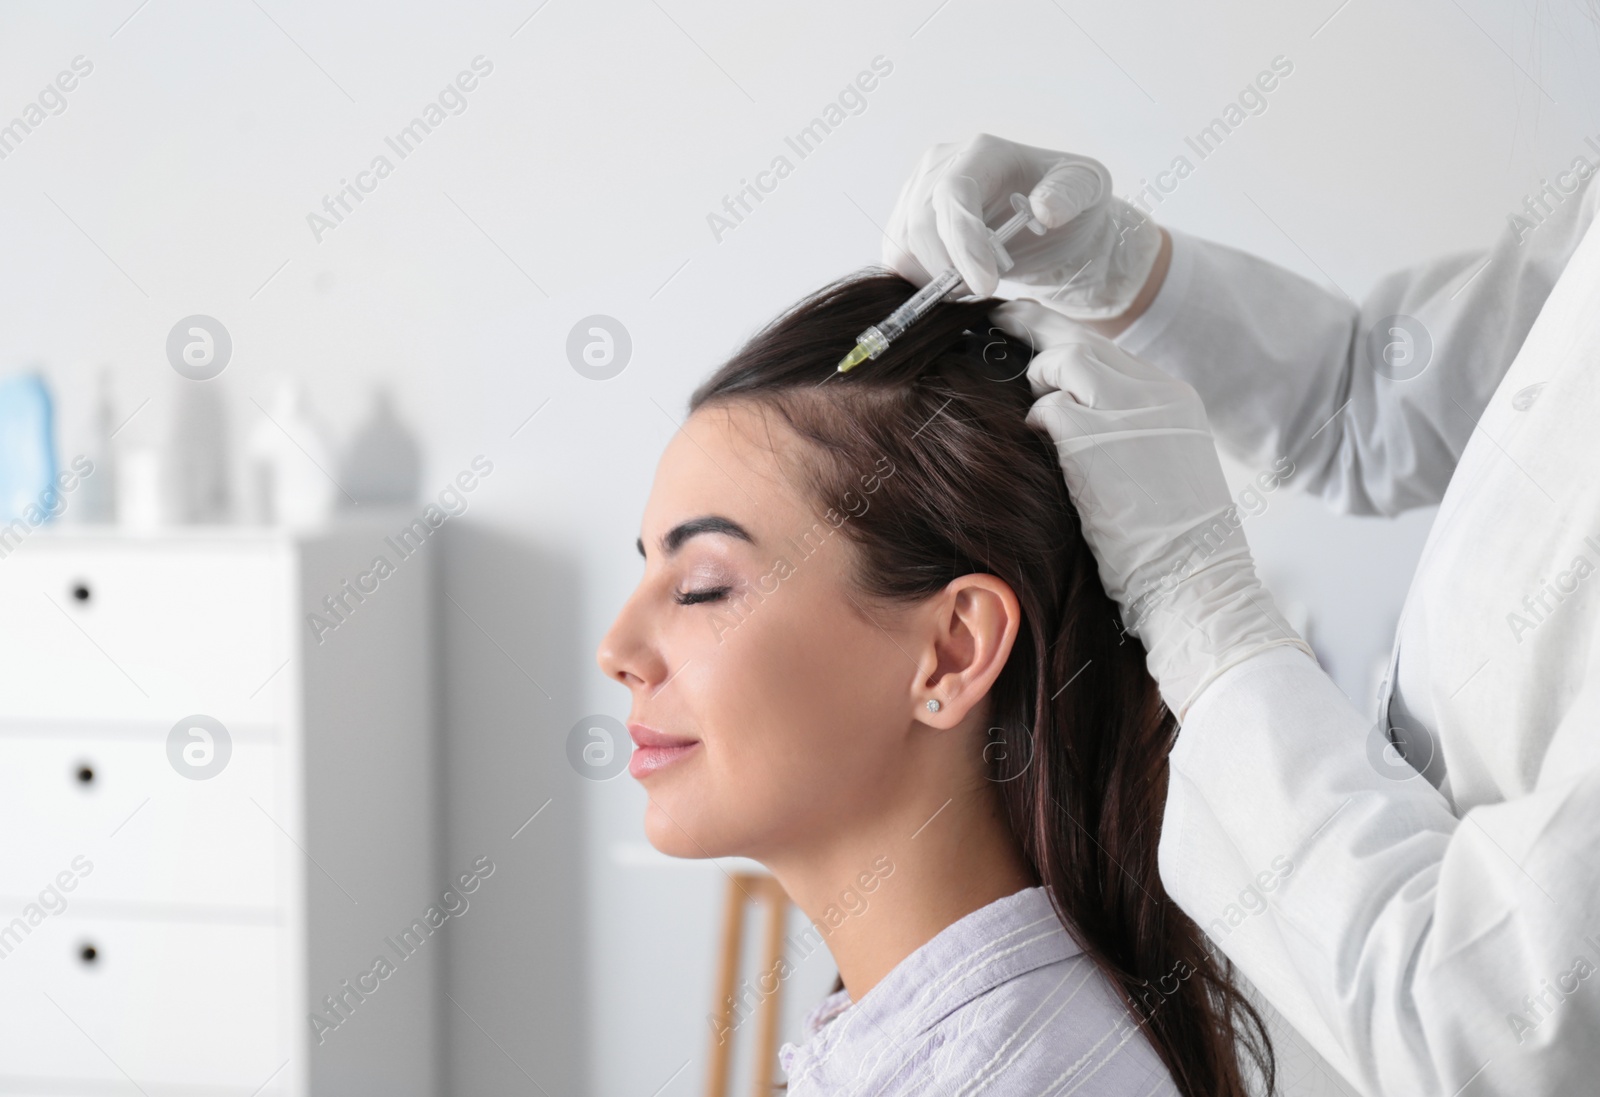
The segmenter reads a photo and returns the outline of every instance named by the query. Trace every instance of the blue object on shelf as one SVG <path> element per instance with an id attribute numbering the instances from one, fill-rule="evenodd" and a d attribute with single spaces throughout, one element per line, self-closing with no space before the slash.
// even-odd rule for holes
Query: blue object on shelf
<path id="1" fill-rule="evenodd" d="M 64 508 L 65 500 L 56 482 L 56 462 L 52 400 L 44 379 L 35 373 L 0 379 L 0 526 L 9 526 L 20 519 L 30 527 L 38 527 L 56 516 Z"/>

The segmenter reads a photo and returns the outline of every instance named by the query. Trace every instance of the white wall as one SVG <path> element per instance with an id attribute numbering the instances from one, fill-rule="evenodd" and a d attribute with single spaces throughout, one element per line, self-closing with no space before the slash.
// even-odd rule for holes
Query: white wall
<path id="1" fill-rule="evenodd" d="M 712 952 L 723 878 L 713 865 L 665 862 L 640 851 L 643 792 L 625 777 L 601 785 L 578 778 L 563 759 L 566 730 L 588 713 L 626 716 L 627 698 L 593 666 L 592 650 L 640 571 L 632 543 L 655 463 L 690 390 L 743 335 L 802 293 L 879 255 L 879 232 L 905 173 L 924 146 L 984 131 L 1099 156 L 1125 192 L 1185 151 L 1184 143 L 1278 54 L 1294 60 L 1294 75 L 1160 209 L 1168 222 L 1260 253 L 1357 296 L 1383 272 L 1438 252 L 1485 244 L 1542 176 L 1568 164 L 1597 129 L 1598 34 L 1567 0 L 1531 7 L 1480 0 L 1288 4 L 853 2 L 768 6 L 679 0 L 344 4 L 111 0 L 72 6 L 7 4 L 0 12 L 0 122 L 81 53 L 95 69 L 0 165 L 0 371 L 40 363 L 58 387 L 67 453 L 84 446 L 89 377 L 109 363 L 124 415 L 148 399 L 118 441 L 160 438 L 177 383 L 162 349 L 176 319 L 204 312 L 228 325 L 236 356 L 222 378 L 237 434 L 258 424 L 273 371 L 301 376 L 337 437 L 349 435 L 374 378 L 389 380 L 425 451 L 424 493 L 434 494 L 477 453 L 496 465 L 445 543 L 443 621 L 447 870 L 487 850 L 506 869 L 451 945 L 450 1092 L 466 1095 L 530 1091 L 648 1096 L 696 1093 L 703 1081 Z M 1335 520 L 1307 501 L 1280 499 L 1249 528 L 1269 578 L 1307 606 L 1342 687 L 1360 695 L 1386 640 L 1429 515 L 1390 524 Z M 317 242 L 305 219 L 478 54 L 494 71 L 348 218 Z M 894 71 L 747 220 L 717 243 L 706 218 L 880 54 Z M 597 312 L 618 318 L 632 335 L 633 360 L 618 378 L 594 383 L 569 366 L 564 343 L 576 320 Z M 1332 1083 L 1311 1067 L 1296 1072 L 1298 1093 L 1331 1092 Z M 813 998 L 833 974 L 824 959 L 795 984 Z"/>

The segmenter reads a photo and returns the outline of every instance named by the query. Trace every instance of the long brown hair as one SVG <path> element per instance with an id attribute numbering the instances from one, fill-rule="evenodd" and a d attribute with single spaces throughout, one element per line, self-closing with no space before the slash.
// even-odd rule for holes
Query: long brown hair
<path id="1" fill-rule="evenodd" d="M 962 574 L 990 573 L 1008 582 L 1021 604 L 1022 622 L 1012 653 L 991 690 L 986 758 L 1011 826 L 1064 925 L 1116 988 L 1186 1097 L 1245 1097 L 1247 1065 L 1272 1089 L 1276 1064 L 1263 1020 L 1231 980 L 1230 969 L 1161 887 L 1156 859 L 1170 750 L 1178 727 L 1146 669 L 1144 648 L 1120 628 L 1115 605 L 1104 592 L 1048 436 L 1024 423 L 1032 400 L 1025 373 L 1031 350 L 988 324 L 993 299 L 942 303 L 877 358 L 841 375 L 835 365 L 859 333 L 904 302 L 916 287 L 896 275 L 866 271 L 831 284 L 785 312 L 757 334 L 692 394 L 689 409 L 747 401 L 778 413 L 815 451 L 800 472 L 815 502 L 832 508 L 888 457 L 894 472 L 877 480 L 870 506 L 841 524 L 857 550 L 856 583 L 869 605 L 922 601 Z"/>

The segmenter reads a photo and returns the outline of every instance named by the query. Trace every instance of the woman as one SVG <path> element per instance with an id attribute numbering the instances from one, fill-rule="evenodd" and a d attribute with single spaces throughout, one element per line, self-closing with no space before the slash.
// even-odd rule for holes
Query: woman
<path id="1" fill-rule="evenodd" d="M 1028 425 L 1027 350 L 986 324 L 992 300 L 944 303 L 876 360 L 841 376 L 834 365 L 859 332 L 905 301 L 914 287 L 895 275 L 864 274 L 827 287 L 767 326 L 691 396 L 691 417 L 664 453 L 642 523 L 645 575 L 598 648 L 600 666 L 632 691 L 633 774 L 650 792 L 645 831 L 658 850 L 680 857 L 749 856 L 766 866 L 824 936 L 841 973 L 838 989 L 807 1018 L 805 1044 L 783 1049 L 790 1094 L 1045 1093 L 1244 1095 L 1248 1068 L 1271 1081 L 1272 1059 L 1263 1024 L 1157 882 L 1157 827 L 1174 724 L 1101 585 L 1047 437 Z"/>

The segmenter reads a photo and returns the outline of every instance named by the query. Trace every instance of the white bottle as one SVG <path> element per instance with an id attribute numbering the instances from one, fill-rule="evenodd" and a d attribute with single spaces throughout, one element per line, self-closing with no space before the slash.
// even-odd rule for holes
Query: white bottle
<path id="1" fill-rule="evenodd" d="M 198 381 L 179 379 L 165 449 L 166 473 L 169 478 L 169 496 L 175 521 L 192 524 L 214 524 L 227 522 L 231 515 L 228 427 L 222 394 L 217 380 Z"/>
<path id="2" fill-rule="evenodd" d="M 68 512 L 78 521 L 88 523 L 108 523 L 116 518 L 116 472 L 112 434 L 117 429 L 109 367 L 102 367 L 97 377 L 95 402 L 84 453 L 92 465 L 92 471 L 80 481 L 76 506 L 69 505 Z"/>
<path id="3" fill-rule="evenodd" d="M 357 429 L 345 454 L 338 476 L 340 483 L 350 497 L 339 500 L 341 507 L 347 509 L 366 504 L 387 505 L 410 505 L 418 498 L 421 473 L 421 453 L 414 435 L 398 418 L 389 389 L 377 386 L 373 390 L 368 417 Z"/>
<path id="4" fill-rule="evenodd" d="M 333 452 L 325 431 L 314 419 L 301 384 L 292 378 L 279 379 L 270 399 L 257 410 L 258 421 L 251 428 L 245 446 L 245 475 L 246 519 L 259 523 L 304 529 L 324 524 L 332 513 L 339 490 L 329 475 L 334 466 Z"/>
<path id="5" fill-rule="evenodd" d="M 167 491 L 168 485 L 161 451 L 153 445 L 137 444 L 124 447 L 117 457 L 116 472 L 117 519 L 119 526 L 129 531 L 145 533 L 157 531 L 168 524 L 172 516 Z"/>

